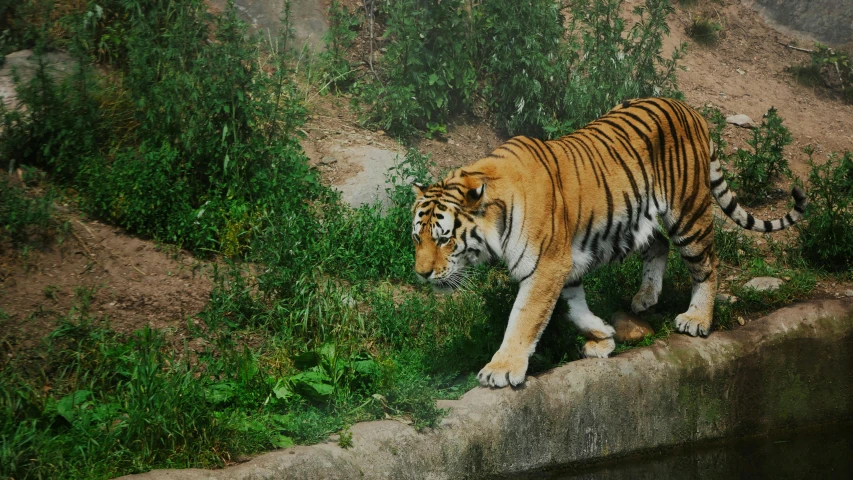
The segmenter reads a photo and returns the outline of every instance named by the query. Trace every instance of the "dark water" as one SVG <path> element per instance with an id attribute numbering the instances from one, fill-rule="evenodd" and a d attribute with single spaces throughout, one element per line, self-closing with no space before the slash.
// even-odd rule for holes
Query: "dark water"
<path id="1" fill-rule="evenodd" d="M 682 479 L 732 480 L 737 479 L 853 479 L 853 426 L 849 425 L 836 429 L 738 441 L 721 445 L 665 452 L 651 457 L 627 459 L 593 467 L 532 475 L 525 477 L 555 480 L 575 480 Z"/>

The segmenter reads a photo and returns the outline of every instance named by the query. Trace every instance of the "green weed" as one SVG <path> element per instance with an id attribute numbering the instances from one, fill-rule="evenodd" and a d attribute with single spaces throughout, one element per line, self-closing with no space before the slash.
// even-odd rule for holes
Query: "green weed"
<path id="1" fill-rule="evenodd" d="M 812 64 L 807 65 L 797 65 L 789 67 L 787 70 L 795 79 L 799 83 L 807 87 L 815 87 L 823 85 L 823 81 L 820 66 Z"/>
<path id="2" fill-rule="evenodd" d="M 320 54 L 323 76 L 322 80 L 324 84 L 320 89 L 321 93 L 329 90 L 336 91 L 346 91 L 355 80 L 355 71 L 349 59 L 349 52 L 358 33 L 357 29 L 361 25 L 361 20 L 348 10 L 346 6 L 340 4 L 337 0 L 333 0 L 330 4 L 327 13 L 329 21 L 329 29 L 325 36 L 326 50 Z"/>
<path id="3" fill-rule="evenodd" d="M 824 85 L 830 91 L 836 92 L 846 103 L 853 103 L 853 63 L 848 52 L 817 43 L 811 54 L 810 62 L 805 64 L 792 66 L 787 69 L 799 82 L 807 86 Z"/>
<path id="4" fill-rule="evenodd" d="M 19 186 L 13 185 L 7 175 L 0 175 L 0 241 L 9 240 L 15 245 L 19 245 L 28 241 L 35 235 L 39 235 L 44 238 L 50 235 L 52 212 L 55 195 L 52 191 L 40 196 L 34 196 L 29 194 Z"/>
<path id="5" fill-rule="evenodd" d="M 715 45 L 719 40 L 719 34 L 723 29 L 722 25 L 715 21 L 697 16 L 692 20 L 691 24 L 687 27 L 686 32 L 693 40 L 702 45 L 709 46 Z"/>
<path id="6" fill-rule="evenodd" d="M 813 265 L 829 271 L 840 272 L 853 270 L 853 216 L 853 153 L 847 152 L 842 155 L 836 154 L 829 155 L 824 163 L 817 165 L 813 158 L 814 150 L 808 146 L 810 171 L 809 176 L 810 187 L 808 193 L 810 203 L 807 216 L 804 221 L 798 225 L 800 249 L 804 258 Z"/>
<path id="7" fill-rule="evenodd" d="M 288 192 L 306 200 L 320 195 L 316 176 L 307 168 L 293 132 L 305 114 L 298 102 L 284 53 L 268 63 L 257 60 L 271 55 L 258 38 L 248 38 L 233 6 L 213 18 L 202 0 L 177 3 L 166 0 L 143 6 L 134 2 L 107 2 L 93 18 L 92 12 L 71 12 L 57 22 L 72 26 L 65 44 L 77 60 L 74 73 L 59 82 L 49 75 L 42 54 L 53 37 L 39 36 L 36 50 L 38 65 L 32 81 L 19 83 L 17 91 L 26 111 L 2 111 L 3 135 L 0 144 L 4 156 L 45 169 L 59 181 L 79 190 L 84 210 L 135 232 L 200 251 L 224 251 L 229 254 L 242 254 L 251 242 L 252 226 L 271 205 L 268 193 L 272 191 Z M 97 74 L 91 59 L 99 56 L 104 48 L 114 71 L 108 79 Z M 302 201 L 290 201 L 276 208 L 304 209 Z M 115 31 L 123 34 L 118 45 L 104 39 L 115 38 Z"/>
<path id="8" fill-rule="evenodd" d="M 622 2 L 615 0 L 561 3 L 550 0 L 538 0 L 530 2 L 496 1 L 472 5 L 457 0 L 431 5 L 413 0 L 387 4 L 386 37 L 391 39 L 387 53 L 377 67 L 379 81 L 368 81 L 358 89 L 361 103 L 370 107 L 365 114 L 365 121 L 402 138 L 426 129 L 428 136 L 439 134 L 453 115 L 473 112 L 478 97 L 497 118 L 499 125 L 511 134 L 555 137 L 569 132 L 603 113 L 626 98 L 660 95 L 676 95 L 674 68 L 683 51 L 680 47 L 669 60 L 661 56 L 662 37 L 668 32 L 666 17 L 672 9 L 667 1 L 649 0 L 633 11 L 641 20 L 628 29 L 619 13 Z M 564 17 L 564 6 L 570 14 Z"/>
<path id="9" fill-rule="evenodd" d="M 739 148 L 732 159 L 732 165 L 737 172 L 731 176 L 732 188 L 739 192 L 739 198 L 745 205 L 755 205 L 765 201 L 773 188 L 773 181 L 781 177 L 790 178 L 791 174 L 787 160 L 784 156 L 784 147 L 790 144 L 792 140 L 790 132 L 783 124 L 775 108 L 771 108 L 764 117 L 760 126 L 752 131 L 752 137 L 746 141 L 753 149 L 753 153 Z"/>

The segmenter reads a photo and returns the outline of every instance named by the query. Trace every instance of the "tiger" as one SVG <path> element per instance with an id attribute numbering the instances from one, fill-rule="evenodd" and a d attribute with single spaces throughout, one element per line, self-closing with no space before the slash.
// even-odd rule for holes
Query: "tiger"
<path id="1" fill-rule="evenodd" d="M 714 214 L 710 196 L 741 229 L 771 233 L 791 226 L 803 217 L 808 202 L 801 188 L 793 187 L 794 207 L 784 217 L 771 221 L 757 219 L 740 206 L 735 193 L 728 186 L 705 118 L 685 103 L 675 99 L 647 98 L 624 101 L 596 120 L 566 136 L 548 141 L 522 136 L 513 137 L 482 158 L 431 185 L 414 183 L 412 238 L 415 247 L 415 275 L 438 290 L 451 291 L 463 283 L 469 267 L 492 260 L 501 260 L 519 286 L 501 345 L 477 375 L 480 385 L 497 388 L 524 383 L 529 360 L 559 298 L 567 303 L 569 319 L 587 340 L 582 350 L 583 357 L 606 358 L 615 349 L 614 329 L 589 310 L 581 278 L 592 269 L 639 251 L 642 261 L 642 281 L 630 307 L 638 314 L 658 303 L 671 242 L 676 246 L 693 282 L 689 308 L 674 319 L 677 331 L 694 336 L 707 336 L 711 330 L 717 283 L 717 260 L 714 247 Z"/>

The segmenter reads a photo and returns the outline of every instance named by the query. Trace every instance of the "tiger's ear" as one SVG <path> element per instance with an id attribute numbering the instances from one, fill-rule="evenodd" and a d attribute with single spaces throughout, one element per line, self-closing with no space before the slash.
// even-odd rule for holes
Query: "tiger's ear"
<path id="1" fill-rule="evenodd" d="M 482 199 L 485 191 L 486 184 L 482 183 L 479 187 L 471 188 L 466 192 L 465 199 L 465 203 L 467 208 L 472 209 L 476 207 Z"/>
<path id="2" fill-rule="evenodd" d="M 426 191 L 426 186 L 420 183 L 416 182 L 412 182 L 411 187 L 412 185 L 412 190 L 415 194 L 418 197 L 423 197 Z"/>

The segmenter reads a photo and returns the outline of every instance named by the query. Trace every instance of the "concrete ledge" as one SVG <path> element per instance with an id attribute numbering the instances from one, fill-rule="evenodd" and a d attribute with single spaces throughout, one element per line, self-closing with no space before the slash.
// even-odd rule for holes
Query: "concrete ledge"
<path id="1" fill-rule="evenodd" d="M 439 479 L 478 478 L 598 461 L 646 450 L 722 438 L 757 434 L 853 418 L 853 300 L 824 300 L 793 305 L 731 332 L 713 333 L 706 339 L 675 335 L 648 348 L 635 349 L 610 359 L 588 359 L 568 364 L 528 380 L 523 388 L 496 390 L 476 388 L 457 401 L 441 401 L 441 406 L 452 410 L 437 430 L 419 434 L 409 427 L 394 421 L 365 422 L 352 427 L 354 448 L 344 450 L 332 444 L 297 447 L 264 454 L 244 464 L 220 470 L 162 470 L 129 477 L 137 480 L 172 479 L 274 479 L 416 478 Z"/>

